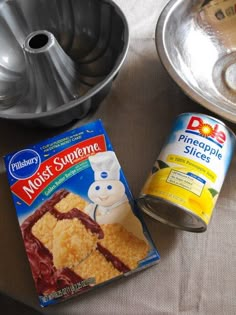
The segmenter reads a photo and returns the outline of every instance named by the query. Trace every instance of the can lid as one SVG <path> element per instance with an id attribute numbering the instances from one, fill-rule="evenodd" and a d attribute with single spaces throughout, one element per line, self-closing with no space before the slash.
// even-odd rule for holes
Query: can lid
<path id="1" fill-rule="evenodd" d="M 186 208 L 182 207 L 164 199 L 157 197 L 147 195 L 139 198 L 137 202 L 142 211 L 154 219 L 170 226 L 180 229 L 192 232 L 202 232 L 206 231 L 207 227 L 206 223 L 199 217 Z"/>

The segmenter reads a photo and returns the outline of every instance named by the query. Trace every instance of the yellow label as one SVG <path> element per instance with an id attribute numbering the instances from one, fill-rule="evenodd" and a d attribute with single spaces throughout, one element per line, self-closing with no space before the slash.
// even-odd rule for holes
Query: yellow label
<path id="1" fill-rule="evenodd" d="M 206 167 L 202 164 L 195 161 L 182 156 L 171 154 L 167 156 L 167 162 L 169 162 L 177 164 L 186 166 L 189 169 L 193 168 L 191 169 L 195 170 L 206 177 L 207 178 L 211 180 L 211 182 L 215 183 L 217 176 L 213 171 Z"/>
<path id="2" fill-rule="evenodd" d="M 199 217 L 208 225 L 216 200 L 216 195 L 214 194 L 214 190 L 209 187 L 206 182 L 199 177 L 198 176 L 195 170 L 194 174 L 191 169 L 186 167 L 167 167 L 160 169 L 149 177 L 143 189 L 142 194 L 146 195 L 150 195 L 162 198 L 179 205 L 185 208 L 193 213 Z M 169 156 L 172 157 L 178 157 L 176 156 Z"/>
<path id="3" fill-rule="evenodd" d="M 229 132 L 227 128 L 217 120 L 211 117 L 201 114 L 184 113 L 178 117 L 172 127 L 171 132 L 152 168 L 152 173 L 145 184 L 141 194 L 142 199 L 148 195 L 149 198 L 156 197 L 169 202 L 186 210 L 196 216 L 207 224 L 209 223 L 213 210 L 221 188 L 232 156 L 232 149 L 235 144 L 235 136 Z M 173 216 L 173 221 L 180 218 Z M 168 222 L 172 219 L 170 215 Z M 156 207 L 155 202 L 152 207 Z M 160 208 L 160 213 L 164 214 Z"/>

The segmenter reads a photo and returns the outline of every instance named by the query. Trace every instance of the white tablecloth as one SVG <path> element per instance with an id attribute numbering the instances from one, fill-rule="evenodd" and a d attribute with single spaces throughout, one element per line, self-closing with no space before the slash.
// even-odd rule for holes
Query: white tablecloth
<path id="1" fill-rule="evenodd" d="M 172 315 L 202 314 L 227 315 L 236 314 L 236 177 L 236 157 L 234 156 L 230 169 L 219 198 L 212 221 L 206 233 L 196 234 L 177 230 L 151 220 L 145 216 L 145 220 L 161 256 L 161 263 L 127 278 L 123 279 L 89 293 L 74 298 L 66 302 L 40 310 L 45 314 L 56 315 L 94 314 L 95 315 L 114 314 L 145 315 L 143 314 Z M 168 133 L 171 124 L 178 114 L 188 111 L 207 112 L 203 108 L 188 99 L 169 77 L 161 65 L 156 52 L 154 37 L 156 22 L 162 8 L 167 1 L 116 0 L 126 15 L 129 22 L 131 39 L 129 52 L 109 95 L 102 103 L 97 112 L 83 121 L 57 130 L 34 130 L 1 121 L 0 130 L 1 134 L 0 147 L 1 156 L 73 127 L 98 118 L 102 119 L 121 163 L 133 193 L 136 198 Z M 1 159 L 0 188 L 0 247 L 1 251 L 0 270 L 0 291 L 35 308 L 40 309 L 22 240 L 2 161 Z"/>

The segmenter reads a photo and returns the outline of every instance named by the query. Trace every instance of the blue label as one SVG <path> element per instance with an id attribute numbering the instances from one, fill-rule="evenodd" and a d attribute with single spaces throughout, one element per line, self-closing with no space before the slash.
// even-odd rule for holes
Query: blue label
<path id="1" fill-rule="evenodd" d="M 30 177 L 36 173 L 40 165 L 41 161 L 39 154 L 35 151 L 30 149 L 27 149 L 20 151 L 13 156 L 10 161 L 8 166 L 10 174 L 15 178 L 18 179 L 25 179 Z"/>
<path id="2" fill-rule="evenodd" d="M 195 179 L 204 184 L 206 184 L 206 180 L 205 180 L 202 178 L 193 173 L 189 172 L 188 171 L 187 175 Z"/>

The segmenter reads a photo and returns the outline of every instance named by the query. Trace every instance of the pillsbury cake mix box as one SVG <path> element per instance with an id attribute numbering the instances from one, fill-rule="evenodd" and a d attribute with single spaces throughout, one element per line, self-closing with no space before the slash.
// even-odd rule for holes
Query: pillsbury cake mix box
<path id="1" fill-rule="evenodd" d="M 108 137 L 100 120 L 64 133 L 58 136 L 6 156 L 5 163 L 11 190 L 25 246 L 39 298 L 41 306 L 46 306 L 87 291 L 102 284 L 147 267 L 159 261 L 159 255 L 140 217 L 122 170 Z"/>

